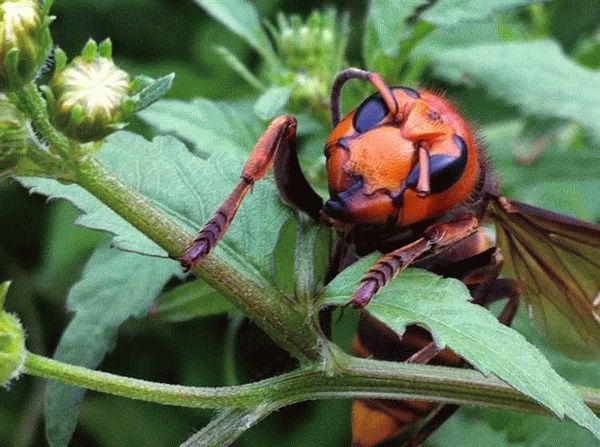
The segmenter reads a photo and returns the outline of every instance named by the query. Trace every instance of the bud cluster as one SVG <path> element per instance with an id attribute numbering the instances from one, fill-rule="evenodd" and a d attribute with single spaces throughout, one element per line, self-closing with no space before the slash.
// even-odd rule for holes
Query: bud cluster
<path id="1" fill-rule="evenodd" d="M 339 21 L 335 9 L 322 12 L 315 11 L 304 21 L 296 14 L 288 18 L 282 14 L 278 14 L 277 27 L 269 26 L 282 66 L 279 70 L 271 73 L 272 81 L 277 84 L 292 87 L 290 103 L 292 109 L 300 110 L 308 106 L 313 108 L 322 109 L 323 105 L 328 104 L 330 86 L 335 76 L 345 64 L 344 56 L 348 38 L 348 25 L 347 16 Z"/>
<path id="2" fill-rule="evenodd" d="M 51 47 L 51 39 L 49 31 L 50 18 L 45 13 L 37 0 L 5 0 L 0 2 L 0 91 L 13 90 L 32 80 L 40 66 L 44 63 Z"/>

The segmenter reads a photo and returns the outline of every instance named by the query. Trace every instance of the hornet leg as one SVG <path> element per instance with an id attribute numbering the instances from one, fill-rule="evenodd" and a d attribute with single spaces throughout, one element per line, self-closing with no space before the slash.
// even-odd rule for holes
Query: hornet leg
<path id="1" fill-rule="evenodd" d="M 356 308 L 362 308 L 366 306 L 377 292 L 403 270 L 423 254 L 431 254 L 444 249 L 462 240 L 476 231 L 479 223 L 474 216 L 466 216 L 455 221 L 433 225 L 426 229 L 424 236 L 409 244 L 399 248 L 385 255 L 373 266 L 361 280 L 361 285 L 352 298 L 352 305 Z"/>
<path id="2" fill-rule="evenodd" d="M 296 120 L 291 116 L 280 116 L 270 124 L 257 143 L 244 167 L 238 183 L 230 194 L 222 204 L 194 238 L 190 247 L 179 260 L 185 268 L 191 269 L 198 265 L 204 257 L 208 255 L 224 234 L 234 217 L 242 201 L 255 182 L 263 178 L 271 165 L 274 163 L 275 177 L 278 188 L 284 199 L 294 207 L 304 210 L 313 217 L 317 218 L 321 207 L 322 200 L 312 189 L 301 172 L 297 156 L 295 143 L 296 129 Z"/>

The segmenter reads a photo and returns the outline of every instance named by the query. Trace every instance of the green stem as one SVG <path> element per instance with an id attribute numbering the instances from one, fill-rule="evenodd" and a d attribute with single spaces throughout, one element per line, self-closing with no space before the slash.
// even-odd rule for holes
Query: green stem
<path id="1" fill-rule="evenodd" d="M 63 180 L 71 180 L 71 173 L 64 165 L 63 161 L 46 150 L 35 146 L 31 145 L 28 147 L 27 158 L 33 162 L 42 170 L 46 176 Z"/>
<path id="2" fill-rule="evenodd" d="M 75 181 L 85 189 L 159 245 L 173 257 L 181 256 L 193 236 L 179 225 L 175 220 L 158 209 L 152 201 L 131 189 L 93 157 L 89 156 L 83 156 L 77 161 Z"/>
<path id="3" fill-rule="evenodd" d="M 31 82 L 16 92 L 19 99 L 35 127 L 48 141 L 52 147 L 54 147 L 65 161 L 69 160 L 74 152 L 74 149 L 77 145 L 60 132 L 51 124 L 49 120 L 45 102 L 40 93 L 35 83 Z"/>
<path id="4" fill-rule="evenodd" d="M 162 404 L 211 409 L 224 408 L 252 409 L 267 403 L 276 408 L 307 400 L 342 398 L 416 399 L 444 403 L 453 403 L 548 414 L 543 407 L 493 376 L 486 377 L 474 370 L 359 359 L 344 355 L 336 357 L 342 365 L 335 374 L 329 374 L 315 366 L 302 368 L 296 371 L 258 382 L 236 386 L 216 388 L 196 387 L 162 384 L 105 373 L 63 363 L 33 354 L 28 354 L 25 364 L 25 372 L 32 375 L 115 395 Z M 600 390 L 579 388 L 584 400 L 596 414 L 600 414 Z"/>
<path id="5" fill-rule="evenodd" d="M 316 335 L 307 323 L 304 315 L 299 310 L 292 308 L 281 296 L 275 296 L 266 286 L 243 276 L 237 271 L 214 255 L 209 255 L 193 272 L 228 298 L 260 327 L 277 343 L 301 361 L 316 360 L 320 357 Z M 192 241 L 193 235 L 180 226 L 177 222 L 157 208 L 150 200 L 131 189 L 93 157 L 88 156 L 80 158 L 77 162 L 77 183 L 96 197 L 168 252 L 171 257 L 176 258 L 182 255 Z"/>
<path id="6" fill-rule="evenodd" d="M 252 409 L 226 409 L 221 412 L 206 426 L 181 445 L 181 447 L 227 447 L 234 443 L 243 433 L 266 417 L 271 413 L 277 409 L 277 407 L 269 404 L 264 404 Z"/>
<path id="7" fill-rule="evenodd" d="M 27 111 L 35 127 L 61 156 L 75 176 L 75 181 L 160 246 L 174 258 L 181 256 L 190 244 L 193 236 L 148 199 L 126 185 L 94 158 L 82 151 L 80 146 L 63 135 L 49 121 L 45 102 L 34 83 L 30 83 L 18 91 L 17 95 L 23 106 Z M 282 297 L 275 295 L 263 285 L 245 277 L 213 255 L 206 258 L 194 272 L 214 288 L 227 297 L 269 335 L 272 339 L 302 362 L 319 359 L 317 337 L 305 320 L 305 316 L 297 309 L 291 308 Z"/>

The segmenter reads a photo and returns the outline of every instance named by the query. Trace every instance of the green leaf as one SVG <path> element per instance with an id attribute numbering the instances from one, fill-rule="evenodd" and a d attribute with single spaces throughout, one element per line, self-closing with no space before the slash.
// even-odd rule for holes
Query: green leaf
<path id="1" fill-rule="evenodd" d="M 576 216 L 588 220 L 594 220 L 600 217 L 600 201 L 588 192 L 600 189 L 600 153 L 596 150 L 567 150 L 554 144 L 548 144 L 543 153 L 530 165 L 523 165 L 516 162 L 516 153 L 520 145 L 519 136 L 523 131 L 523 123 L 519 121 L 511 121 L 482 127 L 481 132 L 486 142 L 486 151 L 492 160 L 492 164 L 499 175 L 503 192 L 522 201 Z"/>
<path id="2" fill-rule="evenodd" d="M 527 415 L 523 414 L 516 416 L 512 413 L 488 410 L 480 412 L 486 424 L 497 430 L 501 430 L 508 443 L 519 446 L 573 445 L 578 447 L 589 446 L 595 446 L 599 443 L 590 433 L 574 425 L 568 421 L 561 421 L 537 415 Z M 531 323 L 527 316 L 526 312 L 523 308 L 517 315 L 512 326 L 515 330 L 524 335 L 527 340 L 539 348 L 559 374 L 575 384 L 583 386 L 596 387 L 600 384 L 600 370 L 598 362 L 580 362 L 567 357 L 550 346 L 540 333 Z"/>
<path id="3" fill-rule="evenodd" d="M 46 242 L 43 252 L 40 281 L 47 287 L 53 284 L 57 280 L 64 278 L 65 272 L 69 271 L 74 265 L 86 259 L 103 238 L 103 234 L 73 225 L 80 212 L 67 202 L 61 202 L 52 207 L 51 216 L 45 238 Z"/>
<path id="4" fill-rule="evenodd" d="M 152 316 L 164 321 L 177 322 L 187 321 L 194 318 L 214 315 L 236 311 L 235 307 L 202 280 L 195 280 L 176 287 L 160 295 L 157 300 L 155 306 L 152 311 Z"/>
<path id="5" fill-rule="evenodd" d="M 170 74 L 162 77 L 155 80 L 135 95 L 133 99 L 136 101 L 135 106 L 135 111 L 137 112 L 146 108 L 163 97 L 171 88 L 175 78 L 175 73 Z"/>
<path id="6" fill-rule="evenodd" d="M 478 447 L 483 446 L 506 447 L 538 447 L 557 446 L 592 447 L 598 445 L 598 441 L 588 432 L 579 428 L 570 421 L 561 421 L 541 415 L 523 414 L 490 410 L 484 410 L 469 408 L 463 408 L 429 438 L 428 443 L 431 447 L 443 447 L 460 443 L 461 447 Z"/>
<path id="7" fill-rule="evenodd" d="M 225 63 L 232 69 L 250 85 L 259 91 L 262 91 L 266 89 L 265 85 L 261 82 L 239 58 L 228 49 L 220 46 L 216 48 L 216 51 L 222 56 Z"/>
<path id="8" fill-rule="evenodd" d="M 495 96 L 521 108 L 527 113 L 537 116 L 567 119 L 581 124 L 593 132 L 596 138 L 600 138 L 600 110 L 597 106 L 600 102 L 600 73 L 589 70 L 577 64 L 564 55 L 558 44 L 552 41 L 532 41 L 477 45 L 466 48 L 451 49 L 435 54 L 434 61 L 444 69 L 437 71 L 443 76 L 447 69 L 461 72 L 463 79 L 475 80 L 486 88 Z"/>
<path id="9" fill-rule="evenodd" d="M 371 0 L 369 7 L 369 17 L 368 21 L 372 24 L 378 39 L 379 45 L 384 54 L 390 57 L 397 56 L 400 45 L 400 41 L 404 38 L 408 37 L 407 28 L 407 20 L 415 11 L 417 7 L 423 4 L 423 0 L 407 0 L 400 2 L 392 0 Z"/>
<path id="10" fill-rule="evenodd" d="M 96 368 L 105 356 L 114 346 L 119 326 L 131 317 L 138 318 L 144 316 L 149 311 L 154 300 L 169 278 L 181 269 L 174 261 L 140 256 L 122 252 L 113 249 L 101 248 L 92 255 L 86 267 L 81 280 L 71 289 L 68 299 L 68 308 L 76 313 L 62 336 L 54 356 L 57 360 L 90 368 Z M 81 400 L 85 390 L 55 382 L 49 382 L 46 400 L 46 435 L 51 446 L 66 446 L 69 442 L 76 425 Z"/>
<path id="11" fill-rule="evenodd" d="M 249 44 L 264 57 L 267 62 L 274 62 L 275 58 L 274 52 L 268 36 L 262 27 L 258 13 L 251 2 L 244 0 L 229 0 L 225 2 L 221 1 L 207 0 L 195 0 L 195 2 L 205 10 L 210 15 L 223 24 L 234 33 L 245 40 Z"/>
<path id="12" fill-rule="evenodd" d="M 280 229 L 276 245 L 273 254 L 273 274 L 277 285 L 284 294 L 289 297 L 294 297 L 295 288 L 295 261 L 294 263 L 298 232 L 298 224 L 296 216 L 290 216 L 288 220 L 284 223 Z"/>
<path id="13" fill-rule="evenodd" d="M 322 287 L 330 266 L 331 258 L 333 233 L 331 228 L 316 224 L 312 219 L 301 213 L 297 213 L 287 220 L 281 228 L 273 255 L 273 262 L 274 276 L 278 286 L 284 294 L 299 301 L 312 305 L 315 296 Z"/>
<path id="14" fill-rule="evenodd" d="M 282 113 L 289 99 L 291 92 L 291 88 L 287 87 L 271 87 L 264 92 L 258 99 L 254 105 L 254 113 L 263 120 L 269 120 Z"/>
<path id="15" fill-rule="evenodd" d="M 162 133 L 172 133 L 192 144 L 195 152 L 204 157 L 211 153 L 228 153 L 247 156 L 264 129 L 258 121 L 252 111 L 251 103 L 217 103 L 204 99 L 196 99 L 190 102 L 171 100 L 164 100 L 141 112 L 139 116 Z"/>
<path id="16" fill-rule="evenodd" d="M 237 183 L 242 169 L 243 159 L 224 153 L 215 153 L 206 160 L 196 157 L 179 141 L 171 137 L 159 137 L 150 142 L 137 135 L 125 132 L 120 132 L 109 137 L 98 154 L 100 161 L 127 184 L 155 202 L 163 211 L 176 219 L 192 233 L 207 221 Z M 292 212 L 281 202 L 275 186 L 271 180 L 256 183 L 252 193 L 244 201 L 232 224 L 221 242 L 217 246 L 213 253 L 248 278 L 276 288 L 272 273 L 270 254 L 275 246 L 279 229 Z M 114 243 L 119 247 L 147 254 L 166 255 L 162 249 L 83 189 L 75 185 L 65 185 L 53 180 L 37 178 L 19 178 L 20 182 L 34 191 L 55 198 L 63 198 L 69 200 L 85 213 L 76 223 L 89 227 L 109 232 L 115 235 Z"/>
<path id="17" fill-rule="evenodd" d="M 470 0 L 439 0 L 421 14 L 420 18 L 435 25 L 446 27 L 463 23 L 487 21 L 494 14 L 516 8 L 544 1 L 545 0 L 496 0 L 492 1 Z"/>
<path id="18" fill-rule="evenodd" d="M 436 432 L 430 440 L 432 447 L 454 445 L 459 439 L 464 447 L 491 445 L 495 446 L 532 447 L 571 445 L 579 447 L 596 446 L 598 442 L 591 433 L 566 420 L 560 421 L 546 416 L 529 414 L 468 408 L 461 408 L 458 413 L 454 416 Z M 600 382 L 600 370 L 597 363 L 577 361 L 566 357 L 548 345 L 537 329 L 533 327 L 524 309 L 520 309 L 511 327 L 524 335 L 526 339 L 540 349 L 558 373 L 570 381 L 582 386 L 597 386 Z M 463 438 L 466 431 L 470 432 L 468 439 Z"/>
<path id="19" fill-rule="evenodd" d="M 89 228 L 108 232 L 114 235 L 113 242 L 115 246 L 126 249 L 155 256 L 166 256 L 166 252 L 149 239 L 121 217 L 108 208 L 91 194 L 76 185 L 66 185 L 51 179 L 30 177 L 21 177 L 17 180 L 32 192 L 45 195 L 52 199 L 66 199 L 84 213 L 76 220 L 76 224 Z"/>
<path id="20" fill-rule="evenodd" d="M 461 447 L 478 447 L 482 446 L 505 447 L 510 447 L 511 443 L 505 438 L 505 434 L 500 431 L 495 430 L 485 422 L 482 415 L 483 411 L 474 411 L 470 408 L 463 407 L 436 431 L 433 434 L 428 440 L 427 445 L 431 447 L 445 447 L 450 445 L 454 445 L 460 442 Z M 519 417 L 524 416 L 519 413 Z M 464 435 L 468 432 L 468 436 Z"/>
<path id="21" fill-rule="evenodd" d="M 560 418 L 567 416 L 583 427 L 588 429 L 600 439 L 600 421 L 583 402 L 575 388 L 557 374 L 542 354 L 519 334 L 509 327 L 501 325 L 489 311 L 469 302 L 470 296 L 468 289 L 458 280 L 442 278 L 425 270 L 409 269 L 381 290 L 368 307 L 369 313 L 401 335 L 409 324 L 420 324 L 430 330 L 438 346 L 451 348 L 484 374 L 494 374 L 515 388 L 548 408 Z M 360 278 L 378 257 L 370 256 L 358 262 L 338 275 L 328 286 L 322 299 L 323 305 L 345 305 L 350 301 L 352 293 L 358 288 Z"/>

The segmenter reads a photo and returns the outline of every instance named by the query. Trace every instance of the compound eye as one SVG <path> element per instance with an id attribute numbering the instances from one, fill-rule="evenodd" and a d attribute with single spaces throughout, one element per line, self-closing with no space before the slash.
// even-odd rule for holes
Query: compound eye
<path id="1" fill-rule="evenodd" d="M 387 107 L 379 94 L 375 94 L 367 99 L 360 105 L 355 114 L 353 120 L 353 125 L 357 132 L 364 133 L 373 128 L 381 122 L 388 113 Z"/>

